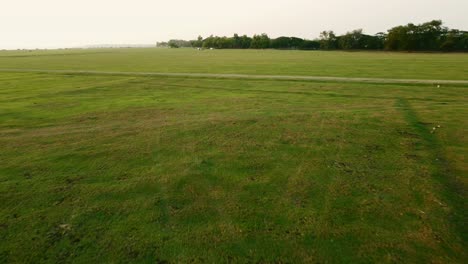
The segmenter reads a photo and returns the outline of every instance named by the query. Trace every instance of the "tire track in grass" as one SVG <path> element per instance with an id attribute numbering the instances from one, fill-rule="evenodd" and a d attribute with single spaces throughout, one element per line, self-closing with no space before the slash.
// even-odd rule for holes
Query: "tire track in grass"
<path id="1" fill-rule="evenodd" d="M 430 130 L 420 119 L 411 105 L 406 99 L 401 98 L 396 101 L 396 106 L 399 107 L 402 112 L 407 123 L 415 130 L 421 141 L 422 147 L 429 155 L 433 168 L 432 177 L 438 181 L 443 186 L 442 196 L 450 205 L 452 209 L 449 216 L 457 235 L 459 235 L 465 245 L 467 241 L 468 229 L 465 224 L 468 220 L 466 213 L 468 209 L 465 202 L 466 191 L 462 183 L 456 179 L 455 172 L 451 166 L 449 160 L 447 159 L 442 145 L 434 134 L 430 132 Z"/>

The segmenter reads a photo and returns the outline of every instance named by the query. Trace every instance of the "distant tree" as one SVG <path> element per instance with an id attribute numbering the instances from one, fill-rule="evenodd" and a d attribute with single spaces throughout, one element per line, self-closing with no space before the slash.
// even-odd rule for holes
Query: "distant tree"
<path id="1" fill-rule="evenodd" d="M 266 49 L 270 47 L 270 39 L 267 34 L 262 34 L 260 35 L 254 35 L 251 42 L 250 48 L 255 49 Z"/>
<path id="2" fill-rule="evenodd" d="M 442 41 L 442 37 L 448 32 L 447 28 L 442 26 L 442 20 L 434 20 L 429 22 L 419 25 L 417 34 L 420 35 L 418 40 L 420 41 L 419 50 L 430 50 L 434 51 L 439 49 Z"/>
<path id="3" fill-rule="evenodd" d="M 156 45 L 156 47 L 166 47 L 166 49 L 169 45 L 168 42 L 157 42 Z"/>
<path id="4" fill-rule="evenodd" d="M 216 37 L 216 48 L 221 49 L 229 49 L 233 48 L 233 40 L 232 38 L 222 37 Z"/>
<path id="5" fill-rule="evenodd" d="M 276 49 L 290 49 L 291 47 L 291 38 L 289 37 L 279 37 L 275 39 L 272 39 L 271 42 L 271 48 Z"/>
<path id="6" fill-rule="evenodd" d="M 386 38 L 387 40 L 387 34 L 383 32 L 380 32 L 375 35 L 375 39 L 376 43 L 375 42 L 376 48 L 377 49 L 384 49 Z"/>
<path id="7" fill-rule="evenodd" d="M 237 49 L 241 49 L 242 47 L 242 40 L 240 36 L 236 33 L 235 33 L 232 39 L 232 48 Z"/>
<path id="8" fill-rule="evenodd" d="M 468 51 L 468 32 L 466 31 L 462 31 L 454 29 L 452 29 L 447 32 L 442 38 L 440 48 L 443 51 Z"/>
<path id="9" fill-rule="evenodd" d="M 362 29 L 358 29 L 353 31 L 339 37 L 339 48 L 345 50 L 375 50 L 382 49 L 384 44 L 385 38 L 385 34 L 381 33 L 373 36 L 364 34 L 363 33 Z"/>
<path id="10" fill-rule="evenodd" d="M 198 36 L 197 40 L 193 40 L 189 42 L 191 42 L 191 46 L 197 48 L 201 48 L 203 45 L 203 38 L 200 36 Z"/>
<path id="11" fill-rule="evenodd" d="M 169 42 L 169 47 L 172 48 L 179 48 L 179 46 L 174 42 Z"/>
<path id="12" fill-rule="evenodd" d="M 285 36 L 277 38 L 271 40 L 271 48 L 278 49 L 308 49 L 306 43 L 305 45 L 306 40 L 300 38 L 294 37 L 283 37 Z"/>
<path id="13" fill-rule="evenodd" d="M 214 46 L 214 38 L 212 34 L 211 36 L 203 40 L 203 42 L 202 47 L 205 48 L 213 48 Z"/>
<path id="14" fill-rule="evenodd" d="M 299 49 L 304 50 L 316 50 L 320 49 L 320 41 L 316 40 L 304 40 L 299 48 Z"/>
<path id="15" fill-rule="evenodd" d="M 241 48 L 243 49 L 247 49 L 251 47 L 252 38 L 248 37 L 247 35 L 244 35 L 240 37 L 241 44 Z"/>
<path id="16" fill-rule="evenodd" d="M 300 49 L 300 48 L 303 44 L 304 43 L 304 39 L 295 37 L 291 37 L 290 40 L 290 48 L 293 49 Z"/>
<path id="17" fill-rule="evenodd" d="M 468 32 L 444 27 L 442 21 L 438 20 L 428 22 L 417 25 L 412 23 L 391 28 L 387 33 L 378 33 L 374 35 L 368 35 L 363 33 L 362 29 L 357 29 L 340 36 L 336 35 L 333 31 L 324 31 L 320 33 L 320 38 L 315 40 L 310 40 L 294 37 L 284 36 L 274 39 L 270 39 L 267 34 L 254 35 L 252 38 L 245 35 L 240 36 L 237 32 L 231 37 L 221 37 L 212 35 L 205 39 L 200 36 L 195 40 L 188 41 L 182 40 L 171 40 L 168 42 L 158 42 L 157 47 L 198 47 L 224 49 L 265 49 L 269 48 L 280 49 L 290 49 L 313 50 L 317 49 L 328 50 L 334 50 L 338 49 L 349 50 L 379 50 L 410 51 L 468 51 Z"/>
<path id="18" fill-rule="evenodd" d="M 338 48 L 338 44 L 339 40 L 333 31 L 324 31 L 320 33 L 320 48 L 326 50 L 333 50 Z"/>
<path id="19" fill-rule="evenodd" d="M 342 49 L 346 50 L 357 49 L 362 49 L 363 44 L 362 42 L 363 36 L 362 29 L 357 29 L 344 35 L 340 37 L 339 43 L 339 47 Z"/>
<path id="20" fill-rule="evenodd" d="M 389 30 L 388 33 L 385 44 L 385 48 L 388 50 L 419 51 L 434 51 L 440 49 L 449 30 L 445 27 L 442 26 L 442 21 L 438 20 L 435 20 L 418 25 L 412 24 L 412 23 L 402 26 L 395 27 Z M 450 45 L 450 41 L 443 45 L 448 48 Z"/>
<path id="21" fill-rule="evenodd" d="M 192 43 L 190 41 L 174 39 L 168 42 L 169 47 L 173 48 L 188 47 L 192 47 Z"/>
<path id="22" fill-rule="evenodd" d="M 403 26 L 398 26 L 389 30 L 385 44 L 385 49 L 390 50 L 402 50 L 406 49 L 408 44 L 407 42 L 408 35 L 407 31 L 408 31 L 407 27 Z"/>

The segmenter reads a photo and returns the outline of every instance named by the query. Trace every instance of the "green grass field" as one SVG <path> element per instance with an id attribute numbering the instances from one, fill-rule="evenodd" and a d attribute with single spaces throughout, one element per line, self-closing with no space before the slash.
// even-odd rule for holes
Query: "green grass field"
<path id="1" fill-rule="evenodd" d="M 0 68 L 12 68 L 94 70 L 134 72 L 169 72 L 192 73 L 232 73 L 278 75 L 302 75 L 348 77 L 364 77 L 383 78 L 430 79 L 435 80 L 439 79 L 468 80 L 468 54 L 424 54 L 373 52 L 340 52 L 304 51 L 246 50 L 212 50 L 198 51 L 191 49 L 105 49 L 83 50 L 25 51 L 8 51 L 0 52 Z"/>
<path id="2" fill-rule="evenodd" d="M 466 198 L 468 167 L 465 157 L 468 153 L 468 85 L 417 85 L 167 77 L 96 74 L 5 72 L 1 69 L 79 70 L 269 74 L 463 80 L 468 80 L 468 54 L 431 54 L 270 51 L 211 51 L 148 49 L 103 49 L 56 51 L 1 51 L 0 57 L 0 263 L 222 263 L 226 262 L 241 263 L 467 263 Z"/>

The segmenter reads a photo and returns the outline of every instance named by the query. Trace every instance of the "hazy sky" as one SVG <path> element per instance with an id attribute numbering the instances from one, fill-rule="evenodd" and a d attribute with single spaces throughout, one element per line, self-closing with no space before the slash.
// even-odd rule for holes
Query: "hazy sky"
<path id="1" fill-rule="evenodd" d="M 149 44 L 172 38 L 194 39 L 198 36 L 221 35 L 266 33 L 273 37 L 284 35 L 295 36 L 312 39 L 318 37 L 320 31 L 330 29 L 340 33 L 363 27 L 364 32 L 373 34 L 388 29 L 393 26 L 411 22 L 418 23 L 440 18 L 450 27 L 468 30 L 468 0 L 280 0 L 237 0 L 233 1 L 213 0 L 122 0 L 0 0 L 0 49 L 72 47 L 93 44 Z"/>

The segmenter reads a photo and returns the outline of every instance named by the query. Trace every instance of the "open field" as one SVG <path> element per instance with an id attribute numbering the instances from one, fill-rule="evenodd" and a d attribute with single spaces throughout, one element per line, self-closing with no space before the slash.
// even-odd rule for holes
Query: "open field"
<path id="1" fill-rule="evenodd" d="M 150 49 L 111 49 L 77 50 L 27 51 L 6 51 L 0 52 L 0 68 L 56 70 L 84 70 L 134 72 L 196 73 L 252 74 L 265 75 L 287 75 L 380 78 L 405 79 L 458 80 L 468 80 L 468 54 L 441 54 L 366 52 L 289 51 L 267 50 L 211 50 L 199 51 L 192 49 Z"/>
<path id="2" fill-rule="evenodd" d="M 452 54 L 357 53 L 274 51 L 212 51 L 137 49 L 104 49 L 36 52 L 0 51 L 0 263 L 31 262 L 61 263 L 132 262 L 154 263 L 295 262 L 464 263 L 467 259 L 466 198 L 468 167 L 465 158 L 468 153 L 468 84 L 446 84 L 439 88 L 431 84 L 352 83 L 297 80 L 262 80 L 44 72 L 2 72 L 1 69 L 76 70 L 133 72 L 202 73 L 333 76 L 337 77 L 468 80 L 468 55 Z"/>
<path id="3" fill-rule="evenodd" d="M 129 76 L 163 77 L 178 77 L 226 79 L 238 79 L 261 80 L 312 81 L 352 83 L 363 83 L 386 84 L 430 84 L 439 87 L 446 84 L 457 84 L 468 85 L 468 80 L 442 80 L 420 79 L 401 79 L 379 78 L 345 77 L 310 76 L 272 75 L 235 74 L 211 73 L 197 73 L 147 72 L 132 72 L 110 71 L 78 70 L 52 70 L 30 69 L 0 69 L 0 72 L 33 73 L 38 73 L 69 74 L 73 75 L 77 74 L 96 75 Z"/>

